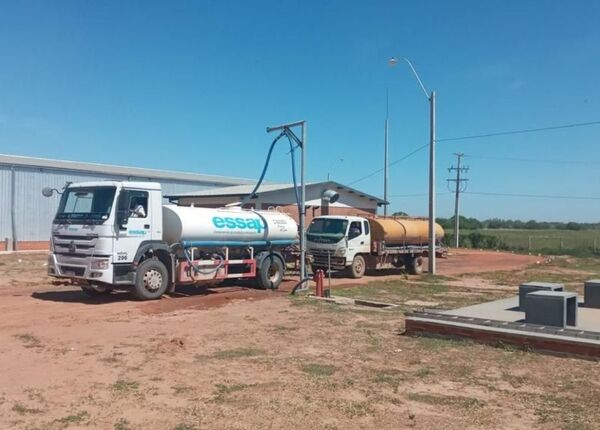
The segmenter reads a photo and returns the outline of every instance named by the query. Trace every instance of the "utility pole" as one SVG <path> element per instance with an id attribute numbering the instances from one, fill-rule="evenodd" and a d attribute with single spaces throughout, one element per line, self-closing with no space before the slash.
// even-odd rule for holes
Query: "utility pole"
<path id="1" fill-rule="evenodd" d="M 466 185 L 469 179 L 461 178 L 461 173 L 465 173 L 469 171 L 469 167 L 461 167 L 461 161 L 464 156 L 464 153 L 454 153 L 457 157 L 457 167 L 451 166 L 448 170 L 450 174 L 454 170 L 456 173 L 456 179 L 448 179 L 448 186 L 452 182 L 454 182 L 455 201 L 454 222 L 454 231 L 455 247 L 458 248 L 459 246 L 459 203 L 460 193 L 466 191 Z"/>
<path id="2" fill-rule="evenodd" d="M 384 216 L 387 217 L 388 213 L 388 158 L 388 130 L 389 108 L 389 89 L 386 88 L 386 116 L 385 120 L 384 141 L 384 199 L 386 203 L 384 205 Z"/>

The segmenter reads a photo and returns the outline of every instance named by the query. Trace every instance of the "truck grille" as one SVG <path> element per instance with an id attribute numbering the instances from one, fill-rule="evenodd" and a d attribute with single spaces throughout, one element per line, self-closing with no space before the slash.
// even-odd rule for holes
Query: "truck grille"
<path id="1" fill-rule="evenodd" d="M 84 257 L 93 255 L 98 237 L 97 235 L 78 236 L 66 235 L 53 235 L 54 252 L 55 254 Z"/>

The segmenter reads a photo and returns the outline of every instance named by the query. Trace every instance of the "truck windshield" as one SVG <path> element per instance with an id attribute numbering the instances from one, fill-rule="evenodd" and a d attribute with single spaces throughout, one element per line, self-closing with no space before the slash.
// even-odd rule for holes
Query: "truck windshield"
<path id="1" fill-rule="evenodd" d="M 70 223 L 88 223 L 101 224 L 109 217 L 113 204 L 116 187 L 105 187 L 81 188 L 74 188 L 68 189 L 63 193 L 55 219 L 58 221 L 62 221 Z"/>
<path id="2" fill-rule="evenodd" d="M 317 218 L 312 221 L 307 232 L 307 239 L 314 242 L 331 243 L 338 243 L 346 234 L 348 221 L 343 219 Z"/>

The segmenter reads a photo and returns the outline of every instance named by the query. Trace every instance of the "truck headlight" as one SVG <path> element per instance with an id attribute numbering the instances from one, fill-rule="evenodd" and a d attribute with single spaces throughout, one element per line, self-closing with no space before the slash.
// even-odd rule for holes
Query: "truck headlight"
<path id="1" fill-rule="evenodd" d="M 335 256 L 337 256 L 341 257 L 345 256 L 346 252 L 346 248 L 338 248 L 335 252 Z"/>
<path id="2" fill-rule="evenodd" d="M 91 269 L 100 270 L 105 270 L 109 268 L 109 260 L 107 259 L 99 259 L 97 260 L 93 260 L 91 263 Z"/>

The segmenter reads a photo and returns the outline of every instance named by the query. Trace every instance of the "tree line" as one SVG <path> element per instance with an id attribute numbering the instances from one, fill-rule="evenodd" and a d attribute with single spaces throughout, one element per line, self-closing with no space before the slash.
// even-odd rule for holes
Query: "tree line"
<path id="1" fill-rule="evenodd" d="M 541 230 L 551 229 L 562 230 L 579 230 L 600 229 L 600 223 L 559 222 L 551 222 L 531 220 L 527 221 L 495 218 L 483 220 L 479 220 L 471 217 L 460 216 L 459 219 L 461 229 L 469 230 L 490 229 L 518 229 Z M 454 217 L 448 218 L 437 218 L 436 221 L 446 230 L 452 230 L 454 227 Z"/>

